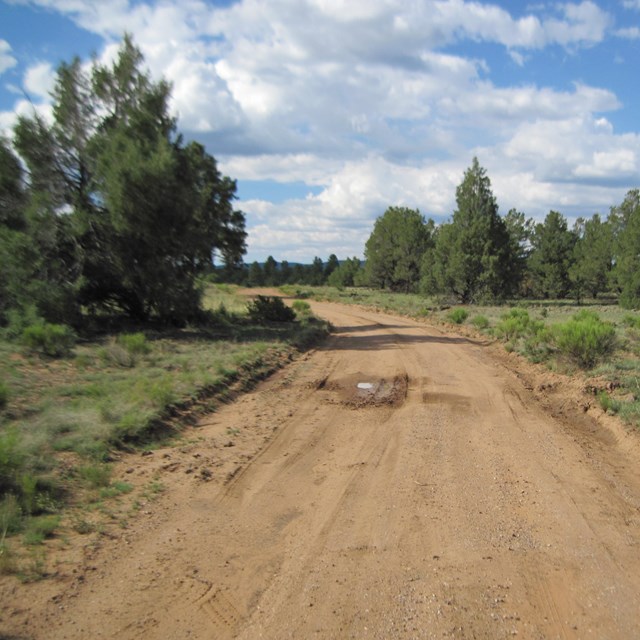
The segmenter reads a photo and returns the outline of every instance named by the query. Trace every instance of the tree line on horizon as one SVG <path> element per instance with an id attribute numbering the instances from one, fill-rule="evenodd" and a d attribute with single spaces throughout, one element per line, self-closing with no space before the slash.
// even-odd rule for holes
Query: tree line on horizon
<path id="1" fill-rule="evenodd" d="M 228 283 L 251 287 L 275 287 L 294 284 L 312 286 L 333 286 L 339 288 L 363 285 L 358 279 L 363 264 L 361 260 L 355 257 L 340 261 L 335 254 L 331 254 L 326 262 L 316 256 L 310 264 L 296 263 L 291 263 L 287 260 L 277 262 L 271 255 L 262 263 L 255 261 L 249 264 L 242 263 L 223 267 L 213 274 L 213 279 Z"/>
<path id="2" fill-rule="evenodd" d="M 370 286 L 393 290 L 444 296 L 460 303 L 498 302 L 510 298 L 564 299 L 571 297 L 579 301 L 586 297 L 596 298 L 605 293 L 614 295 L 625 308 L 640 306 L 640 190 L 630 190 L 620 205 L 612 207 L 606 219 L 595 213 L 591 218 L 578 218 L 572 229 L 561 212 L 551 210 L 542 222 L 536 222 L 514 209 L 501 216 L 485 169 L 474 159 L 456 190 L 456 208 L 450 220 L 438 226 L 431 220 L 427 220 L 416 210 L 392 206 L 377 220 L 365 248 L 365 266 L 362 280 Z"/>
<path id="3" fill-rule="evenodd" d="M 497 302 L 517 298 L 556 299 L 572 298 L 578 301 L 608 294 L 628 308 L 640 306 L 640 190 L 630 190 L 620 205 L 612 207 L 606 219 L 595 213 L 591 218 L 578 218 L 572 229 L 561 212 L 551 210 L 542 222 L 536 222 L 514 208 L 501 217 L 485 168 L 474 158 L 456 191 L 456 208 L 451 219 L 440 225 L 422 215 L 417 209 L 391 206 L 377 219 L 364 251 L 364 263 L 355 257 L 340 262 L 334 254 L 325 265 L 317 256 L 312 265 L 289 265 L 286 260 L 279 264 L 270 256 L 262 266 L 256 262 L 236 268 L 235 281 L 250 286 L 293 284 L 345 286 L 363 286 L 399 292 L 441 296 L 459 303 Z"/>

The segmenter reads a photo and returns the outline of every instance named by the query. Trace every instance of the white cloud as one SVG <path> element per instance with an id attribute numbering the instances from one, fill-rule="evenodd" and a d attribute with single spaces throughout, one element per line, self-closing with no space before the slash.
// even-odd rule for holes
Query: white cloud
<path id="1" fill-rule="evenodd" d="M 55 84 L 55 72 L 51 64 L 47 62 L 42 62 L 28 68 L 25 74 L 23 83 L 25 89 L 30 96 L 36 96 L 40 99 L 47 100 Z"/>
<path id="2" fill-rule="evenodd" d="M 12 49 L 8 42 L 0 39 L 0 74 L 12 68 L 17 64 L 17 60 L 15 58 L 11 53 Z"/>
<path id="3" fill-rule="evenodd" d="M 630 40 L 640 39 L 640 28 L 636 26 L 632 27 L 623 28 L 616 30 L 615 34 L 619 37 L 626 39 L 632 39 Z"/>
<path id="4" fill-rule="evenodd" d="M 52 122 L 53 118 L 52 107 L 48 104 L 35 104 L 25 99 L 21 99 L 15 103 L 12 111 L 8 111 L 0 112 L 0 134 L 10 138 L 12 131 L 20 116 L 30 117 L 37 114 L 47 122 Z"/>
<path id="5" fill-rule="evenodd" d="M 612 17 L 591 1 L 533 6 L 519 16 L 495 4 L 457 0 L 348 0 L 241 0 L 224 9 L 200 0 L 149 2 L 77 0 L 32 0 L 36 4 L 65 13 L 82 27 L 104 37 L 101 60 L 113 60 L 123 31 L 131 31 L 154 77 L 165 77 L 173 83 L 172 106 L 183 132 L 206 143 L 225 173 L 238 179 L 304 183 L 323 189 L 315 195 L 274 204 L 261 199 L 238 203 L 248 216 L 250 255 L 293 260 L 328 255 L 327 247 L 340 256 L 360 254 L 375 219 L 392 203 L 420 208 L 424 214 L 444 218 L 454 210 L 455 189 L 475 153 L 488 171 L 502 210 L 515 206 L 532 216 L 541 217 L 551 208 L 575 212 L 586 202 L 607 207 L 621 199 L 621 190 L 638 179 L 640 151 L 637 134 L 617 135 L 606 115 L 623 107 L 611 89 L 586 84 L 500 83 L 487 60 L 470 56 L 465 45 L 472 43 L 475 57 L 486 42 L 503 46 L 504 66 L 517 73 L 534 65 L 541 49 L 563 47 L 575 55 L 581 47 L 595 46 L 610 32 L 624 38 L 638 38 L 636 26 L 612 31 Z M 39 64 L 25 75 L 25 85 L 44 97 L 51 70 Z M 0 113 L 0 126 L 9 117 Z"/>

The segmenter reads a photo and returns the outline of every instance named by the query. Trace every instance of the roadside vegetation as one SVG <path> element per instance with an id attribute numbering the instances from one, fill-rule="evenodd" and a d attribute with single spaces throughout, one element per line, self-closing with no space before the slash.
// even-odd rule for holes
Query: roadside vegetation
<path id="1" fill-rule="evenodd" d="M 121 450 L 139 450 L 181 435 L 191 415 L 211 409 L 225 400 L 234 384 L 243 391 L 289 360 L 292 354 L 319 341 L 327 334 L 328 326 L 312 315 L 306 302 L 295 311 L 278 298 L 262 297 L 250 302 L 238 295 L 236 286 L 208 285 L 204 297 L 206 322 L 179 329 L 148 325 L 92 335 L 70 336 L 65 332 L 49 331 L 46 324 L 29 325 L 21 332 L 27 339 L 10 339 L 12 326 L 5 330 L 0 349 L 0 572 L 18 573 L 25 579 L 35 579 L 32 554 L 63 528 L 92 531 L 86 520 L 68 521 L 69 508 L 98 499 L 102 501 L 128 493 L 130 487 L 111 478 L 111 463 Z M 46 333 L 47 339 L 33 339 Z"/>

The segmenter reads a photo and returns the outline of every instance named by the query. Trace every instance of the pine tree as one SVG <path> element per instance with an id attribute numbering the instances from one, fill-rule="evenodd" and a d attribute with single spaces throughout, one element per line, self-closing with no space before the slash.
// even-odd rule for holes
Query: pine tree
<path id="1" fill-rule="evenodd" d="M 471 167 L 465 172 L 463 180 L 456 190 L 457 208 L 453 215 L 452 222 L 444 225 L 439 229 L 433 254 L 426 256 L 423 262 L 423 281 L 430 292 L 452 294 L 465 304 L 485 299 L 500 299 L 513 292 L 517 284 L 514 280 L 514 258 L 512 244 L 506 224 L 498 214 L 498 208 L 486 170 L 479 165 L 478 159 L 474 158 Z"/>
<path id="2" fill-rule="evenodd" d="M 627 193 L 624 200 L 619 206 L 612 208 L 609 218 L 613 225 L 615 236 L 615 276 L 620 292 L 620 304 L 627 308 L 640 308 L 640 190 L 634 189 Z"/>
<path id="3" fill-rule="evenodd" d="M 423 255 L 430 245 L 434 225 L 430 220 L 428 224 L 419 211 L 403 207 L 390 207 L 375 222 L 374 229 L 365 246 L 365 257 L 366 263 L 364 277 L 370 286 L 397 291 L 408 292 L 415 291 L 418 287 L 420 279 L 420 266 Z"/>
<path id="4" fill-rule="evenodd" d="M 529 260 L 529 265 L 533 278 L 535 294 L 547 298 L 564 298 L 571 290 L 571 283 L 569 275 L 574 259 L 574 248 L 577 238 L 576 234 L 568 229 L 566 220 L 562 214 L 556 211 L 550 211 L 543 222 L 535 226 L 531 241 L 532 249 Z"/>
<path id="5" fill-rule="evenodd" d="M 200 301 L 199 276 L 211 270 L 214 253 L 230 267 L 239 264 L 245 249 L 244 215 L 233 208 L 236 186 L 234 181 L 220 174 L 214 158 L 195 142 L 185 145 L 169 112 L 170 85 L 163 80 L 155 83 L 143 68 L 143 56 L 127 35 L 110 67 L 95 63 L 88 73 L 78 59 L 59 67 L 53 95 L 53 124 L 49 126 L 39 117 L 20 118 L 15 131 L 15 144 L 29 171 L 27 219 L 38 222 L 50 264 L 59 266 L 37 275 L 46 282 L 65 283 L 77 307 L 118 309 L 139 320 L 152 316 L 179 323 L 198 314 Z"/>
<path id="6" fill-rule="evenodd" d="M 569 277 L 573 285 L 575 295 L 580 299 L 585 290 L 594 298 L 600 293 L 606 290 L 609 284 L 611 272 L 613 265 L 613 236 L 611 224 L 607 221 L 602 221 L 596 213 L 590 220 L 577 219 L 574 231 L 577 237 L 573 255 L 573 263 L 569 269 Z"/>

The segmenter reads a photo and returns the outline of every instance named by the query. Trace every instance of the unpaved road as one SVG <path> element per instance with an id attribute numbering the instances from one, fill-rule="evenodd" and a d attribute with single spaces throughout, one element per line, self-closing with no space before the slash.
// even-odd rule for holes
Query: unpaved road
<path id="1" fill-rule="evenodd" d="M 21 638 L 269 639 L 344 638 L 640 638 L 640 484 L 637 446 L 576 414 L 576 422 L 553 419 L 520 380 L 496 360 L 487 346 L 412 321 L 337 305 L 314 303 L 315 311 L 333 322 L 337 330 L 323 348 L 293 363 L 257 389 L 203 420 L 196 443 L 180 451 L 158 452 L 138 463 L 167 462 L 166 491 L 121 537 L 103 545 L 81 576 L 60 577 L 57 596 L 10 611 L 0 631 Z M 242 453 L 236 466 L 221 466 L 207 482 L 183 471 L 187 458 L 213 460 L 229 436 Z"/>

